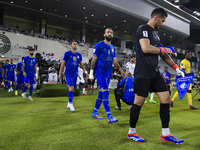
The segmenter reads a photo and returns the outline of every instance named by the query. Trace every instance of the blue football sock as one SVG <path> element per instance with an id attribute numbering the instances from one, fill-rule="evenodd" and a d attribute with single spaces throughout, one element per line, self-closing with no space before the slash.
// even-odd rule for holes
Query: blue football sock
<path id="1" fill-rule="evenodd" d="M 7 86 L 7 81 L 4 82 L 5 86 L 6 88 Z"/>
<path id="2" fill-rule="evenodd" d="M 102 93 L 102 99 L 105 111 L 106 111 L 107 115 L 108 118 L 111 114 L 110 110 L 109 97 L 109 91 L 105 91 L 103 92 Z"/>
<path id="3" fill-rule="evenodd" d="M 22 88 L 22 93 L 24 93 L 24 91 L 25 85 L 23 83 Z"/>
<path id="4" fill-rule="evenodd" d="M 10 82 L 8 82 L 8 89 L 10 89 Z"/>
<path id="5" fill-rule="evenodd" d="M 16 85 L 16 91 L 18 91 L 18 85 Z"/>
<path id="6" fill-rule="evenodd" d="M 99 109 L 101 105 L 102 101 L 102 91 L 99 91 L 98 97 L 97 97 L 94 110 L 93 113 L 98 112 Z"/>
<path id="7" fill-rule="evenodd" d="M 24 93 L 26 93 L 27 88 L 28 87 L 24 86 Z"/>
<path id="8" fill-rule="evenodd" d="M 29 98 L 30 96 L 31 98 L 33 91 L 33 86 L 30 86 Z"/>
<path id="9" fill-rule="evenodd" d="M 70 91 L 68 93 L 68 100 L 69 98 L 68 103 L 71 104 L 73 103 L 74 92 Z"/>

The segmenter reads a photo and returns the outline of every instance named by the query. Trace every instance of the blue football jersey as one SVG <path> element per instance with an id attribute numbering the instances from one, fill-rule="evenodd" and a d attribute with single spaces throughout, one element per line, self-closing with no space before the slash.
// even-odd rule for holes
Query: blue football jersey
<path id="1" fill-rule="evenodd" d="M 105 77 L 110 78 L 112 77 L 112 70 L 113 58 L 115 58 L 116 57 L 115 52 L 115 48 L 112 44 L 108 45 L 103 41 L 102 41 L 98 43 L 97 43 L 94 48 L 93 56 L 98 57 L 97 62 L 96 60 L 95 71 L 95 77 L 99 77 L 97 76 L 101 75 Z"/>
<path id="2" fill-rule="evenodd" d="M 7 71 L 9 77 L 10 76 L 14 76 L 15 75 L 15 71 L 16 65 L 14 64 L 10 65 L 12 64 L 8 64 L 7 66 L 8 72 Z"/>
<path id="3" fill-rule="evenodd" d="M 4 67 L 0 68 L 0 79 L 2 76 L 3 68 Z"/>
<path id="4" fill-rule="evenodd" d="M 4 76 L 5 76 L 7 67 L 8 64 L 4 64 L 3 68 L 4 72 Z"/>
<path id="5" fill-rule="evenodd" d="M 17 71 L 21 72 L 20 73 L 20 75 L 23 75 L 22 65 L 23 66 L 22 62 L 21 62 L 17 64 Z"/>
<path id="6" fill-rule="evenodd" d="M 129 97 L 135 96 L 134 92 L 133 94 L 134 88 L 133 86 L 134 82 L 134 78 L 132 77 L 128 77 L 127 84 L 126 82 L 125 92 L 123 94 L 123 99 L 126 99 L 124 100 L 129 99 Z M 118 84 L 122 87 L 124 87 L 126 79 L 127 79 L 127 76 L 124 80 L 123 78 L 122 81 Z"/>
<path id="7" fill-rule="evenodd" d="M 65 74 L 67 76 L 77 76 L 78 74 L 78 66 L 79 64 L 82 60 L 82 56 L 79 52 L 73 53 L 70 51 L 66 51 L 68 52 L 65 52 L 63 60 L 67 63 L 64 64 L 66 65 Z"/>
<path id="8" fill-rule="evenodd" d="M 24 68 L 25 73 L 29 76 L 35 76 L 35 66 L 37 63 L 37 59 L 35 57 L 31 58 L 28 56 L 26 56 L 23 61 L 23 62 L 25 65 L 25 70 Z"/>

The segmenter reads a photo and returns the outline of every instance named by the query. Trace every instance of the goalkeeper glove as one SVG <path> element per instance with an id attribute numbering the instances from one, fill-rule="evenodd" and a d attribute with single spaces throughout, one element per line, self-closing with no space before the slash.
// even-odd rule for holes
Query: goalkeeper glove
<path id="1" fill-rule="evenodd" d="M 95 71 L 92 69 L 90 70 L 89 79 L 94 79 L 93 72 Z"/>
<path id="2" fill-rule="evenodd" d="M 179 69 L 179 67 L 175 64 L 171 67 L 175 70 L 176 70 L 177 75 L 179 76 L 182 75 L 180 76 L 185 77 L 185 74 L 183 70 Z"/>
<path id="3" fill-rule="evenodd" d="M 160 53 L 165 53 L 163 52 L 175 54 L 175 50 L 170 46 L 166 46 L 168 47 L 160 47 Z"/>

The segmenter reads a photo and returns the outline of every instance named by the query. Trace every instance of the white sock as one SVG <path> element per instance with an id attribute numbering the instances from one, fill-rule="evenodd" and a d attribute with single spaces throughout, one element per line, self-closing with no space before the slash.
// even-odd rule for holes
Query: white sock
<path id="1" fill-rule="evenodd" d="M 83 88 L 83 93 L 85 93 L 85 88 Z"/>
<path id="2" fill-rule="evenodd" d="M 136 128 L 133 128 L 129 127 L 129 132 L 127 133 L 132 134 L 136 133 Z"/>
<path id="3" fill-rule="evenodd" d="M 169 128 L 162 128 L 162 134 L 165 136 L 170 134 Z"/>
<path id="4" fill-rule="evenodd" d="M 150 100 L 153 100 L 154 95 L 154 91 L 153 93 L 152 91 Z"/>

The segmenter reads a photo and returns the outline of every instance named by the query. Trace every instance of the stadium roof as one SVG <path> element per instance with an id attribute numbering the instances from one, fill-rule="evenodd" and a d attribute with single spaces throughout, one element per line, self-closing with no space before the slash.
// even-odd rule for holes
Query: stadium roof
<path id="1" fill-rule="evenodd" d="M 109 27 L 123 35 L 134 35 L 139 25 L 146 23 L 146 21 L 134 17 L 125 13 L 116 10 L 108 6 L 103 5 L 99 3 L 95 2 L 95 0 L 19 0 L 5 0 L 0 2 L 0 6 L 1 10 L 4 10 L 4 14 L 10 16 L 22 18 L 38 22 L 43 18 L 45 18 L 48 24 L 59 26 L 76 30 L 82 30 L 84 26 L 88 33 L 96 34 L 100 34 L 102 35 L 105 28 Z M 167 45 L 174 41 L 178 39 L 177 35 L 171 31 L 167 30 L 163 28 L 159 31 L 161 38 L 164 42 L 163 44 Z"/>

